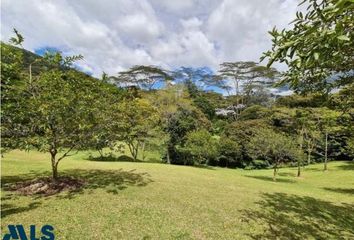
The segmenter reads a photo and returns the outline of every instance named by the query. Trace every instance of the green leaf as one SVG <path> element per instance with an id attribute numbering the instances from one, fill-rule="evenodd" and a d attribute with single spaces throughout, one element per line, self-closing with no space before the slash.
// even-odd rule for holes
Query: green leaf
<path id="1" fill-rule="evenodd" d="M 317 61 L 319 58 L 319 53 L 317 52 L 315 52 L 314 55 L 315 60 Z"/>
<path id="2" fill-rule="evenodd" d="M 343 35 L 336 37 L 340 40 L 345 41 L 350 41 L 350 38 L 345 35 Z"/>

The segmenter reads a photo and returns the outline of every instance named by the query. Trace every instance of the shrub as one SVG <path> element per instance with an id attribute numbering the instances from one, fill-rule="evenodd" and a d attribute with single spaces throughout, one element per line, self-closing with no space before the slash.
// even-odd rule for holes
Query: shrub
<path id="1" fill-rule="evenodd" d="M 180 151 L 184 153 L 186 157 L 190 157 L 193 161 L 194 164 L 208 164 L 210 160 L 214 160 L 217 156 L 218 142 L 207 130 L 204 129 L 200 130 L 194 131 L 187 134 L 186 142 L 184 146 L 180 148 Z"/>
<path id="2" fill-rule="evenodd" d="M 246 120 L 259 119 L 263 119 L 267 118 L 271 114 L 270 110 L 262 106 L 258 105 L 254 105 L 247 108 L 241 112 L 240 117 L 241 120 Z"/>
<path id="3" fill-rule="evenodd" d="M 242 167 L 241 156 L 241 146 L 235 141 L 231 139 L 226 137 L 222 137 L 220 140 L 218 147 L 218 165 L 224 167 Z"/>

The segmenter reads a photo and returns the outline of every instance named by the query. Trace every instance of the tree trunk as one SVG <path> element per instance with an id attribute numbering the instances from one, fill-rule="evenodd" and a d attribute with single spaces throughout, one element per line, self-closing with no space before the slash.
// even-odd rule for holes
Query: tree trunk
<path id="1" fill-rule="evenodd" d="M 138 143 L 136 147 L 135 148 L 134 143 L 130 142 L 128 143 L 127 143 L 129 150 L 132 156 L 134 161 L 138 160 L 137 159 L 138 151 Z"/>
<path id="2" fill-rule="evenodd" d="M 273 172 L 273 181 L 276 181 L 277 169 L 277 164 L 275 164 L 273 168 L 274 169 Z"/>
<path id="3" fill-rule="evenodd" d="M 169 145 L 167 145 L 167 153 L 166 151 L 167 163 L 170 164 L 171 163 L 170 158 L 170 153 L 169 149 L 170 149 Z"/>
<path id="4" fill-rule="evenodd" d="M 308 149 L 307 160 L 309 166 L 311 163 L 311 152 L 313 152 Z"/>
<path id="5" fill-rule="evenodd" d="M 50 152 L 51 156 L 52 174 L 52 178 L 54 182 L 55 181 L 58 179 L 58 165 L 56 161 L 56 157 L 57 151 L 54 149 L 53 148 Z"/>
<path id="6" fill-rule="evenodd" d="M 32 85 L 32 62 L 29 66 L 29 81 L 31 87 Z"/>
<path id="7" fill-rule="evenodd" d="M 328 152 L 328 133 L 326 130 L 325 137 L 325 154 L 324 167 L 324 171 L 327 171 L 327 167 L 328 155 L 327 156 Z"/>
<path id="8" fill-rule="evenodd" d="M 135 150 L 134 161 L 137 161 L 138 157 L 138 145 L 137 145 Z"/>
<path id="9" fill-rule="evenodd" d="M 239 111 L 238 107 L 239 103 L 239 83 L 237 79 L 235 79 L 235 83 L 236 99 L 236 113 L 235 120 L 237 120 L 239 116 Z"/>
<path id="10" fill-rule="evenodd" d="M 302 153 L 301 155 L 303 148 L 303 142 L 304 138 L 303 133 L 304 135 L 304 130 L 302 129 L 300 133 L 300 155 L 297 162 L 298 171 L 297 172 L 297 177 L 300 177 L 301 175 L 301 163 Z"/>
<path id="11" fill-rule="evenodd" d="M 141 148 L 142 157 L 143 162 L 144 161 L 146 156 L 145 155 L 145 140 L 142 144 L 142 150 Z"/>
<path id="12" fill-rule="evenodd" d="M 105 157 L 103 156 L 103 152 L 102 149 L 98 149 L 98 151 L 100 155 L 101 158 Z"/>

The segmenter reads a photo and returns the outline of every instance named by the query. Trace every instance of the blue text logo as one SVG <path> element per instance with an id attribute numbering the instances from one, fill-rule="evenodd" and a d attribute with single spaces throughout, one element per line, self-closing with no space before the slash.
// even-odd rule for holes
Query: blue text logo
<path id="1" fill-rule="evenodd" d="M 31 225 L 29 231 L 30 232 L 26 234 L 25 228 L 21 225 L 8 225 L 9 233 L 8 233 L 3 236 L 2 240 L 54 240 L 55 238 L 54 232 L 53 234 L 54 229 L 51 225 L 46 225 L 42 226 L 41 230 L 42 236 L 38 237 L 36 237 L 36 227 L 35 225 Z"/>

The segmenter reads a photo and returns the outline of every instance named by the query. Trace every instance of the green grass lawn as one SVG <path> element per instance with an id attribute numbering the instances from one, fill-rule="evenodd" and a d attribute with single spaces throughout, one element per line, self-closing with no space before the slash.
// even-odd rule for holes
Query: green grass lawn
<path id="1" fill-rule="evenodd" d="M 80 153 L 61 162 L 59 173 L 85 178 L 88 182 L 83 191 L 72 193 L 65 192 L 58 195 L 47 197 L 20 196 L 12 192 L 2 191 L 1 206 L 2 220 L 1 224 L 2 232 L 7 232 L 7 224 L 41 225 L 49 224 L 54 226 L 57 239 L 354 239 L 354 164 L 347 162 L 330 162 L 328 172 L 323 172 L 321 164 L 305 167 L 302 178 L 295 178 L 296 168 L 280 168 L 278 182 L 271 181 L 272 170 L 237 170 L 218 168 L 201 168 L 150 163 L 87 161 L 87 153 Z M 48 155 L 36 152 L 13 151 L 5 155 L 1 162 L 2 184 L 28 179 L 49 174 L 50 166 Z"/>

